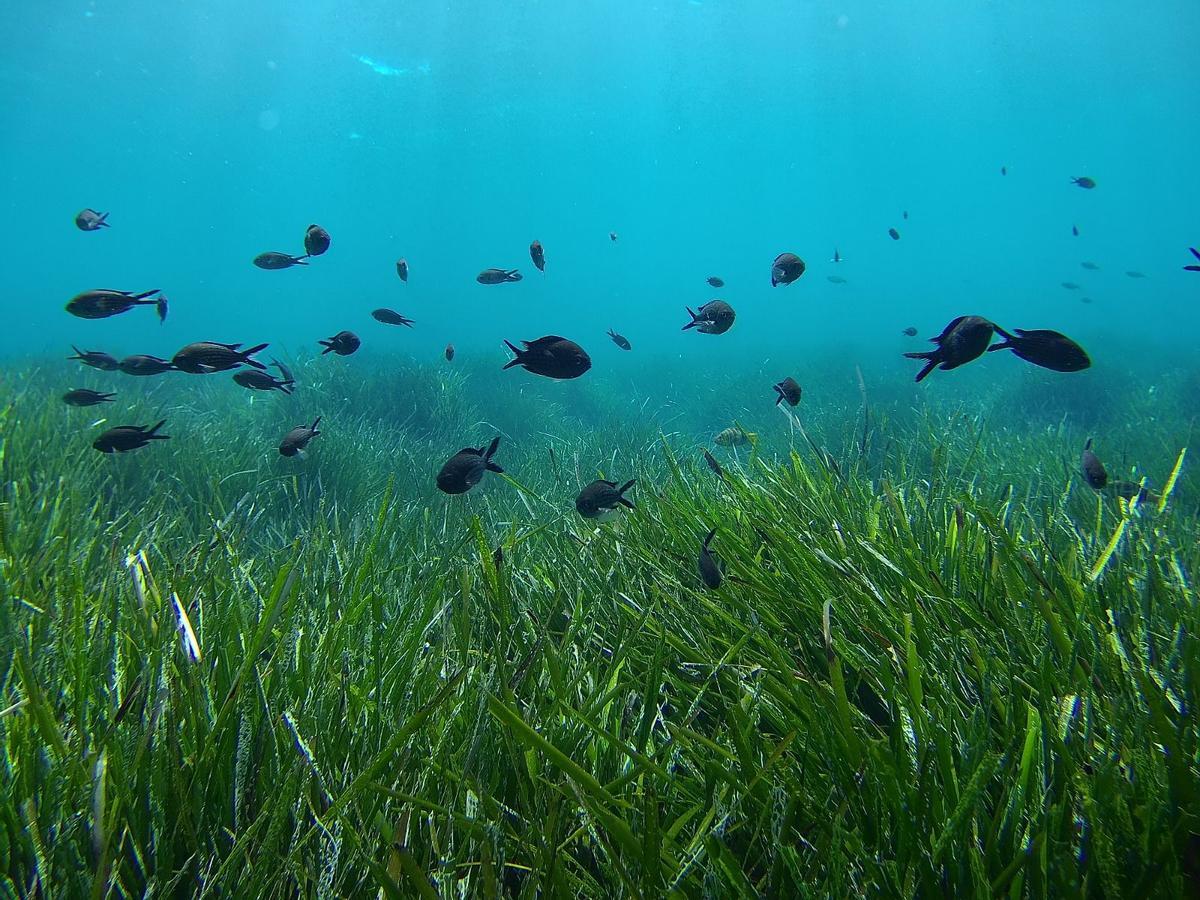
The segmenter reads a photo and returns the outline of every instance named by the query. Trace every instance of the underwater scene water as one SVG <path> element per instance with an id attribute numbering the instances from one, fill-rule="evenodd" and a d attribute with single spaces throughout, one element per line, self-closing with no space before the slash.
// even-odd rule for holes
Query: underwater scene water
<path id="1" fill-rule="evenodd" d="M 1193 456 L 1200 374 L 1199 6 L 1193 3 L 837 2 L 474 3 L 58 0 L 9 8 L 0 40 L 0 161 L 6 280 L 0 359 L 0 893 L 6 897 L 852 897 L 1173 897 L 1200 892 L 1200 611 L 1200 489 Z"/>

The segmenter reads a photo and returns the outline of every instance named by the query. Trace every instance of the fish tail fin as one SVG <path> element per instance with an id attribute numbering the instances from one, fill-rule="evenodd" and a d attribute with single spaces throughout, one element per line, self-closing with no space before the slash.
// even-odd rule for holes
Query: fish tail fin
<path id="1" fill-rule="evenodd" d="M 523 354 L 524 353 L 505 338 L 504 342 L 507 347 L 515 354 L 514 358 L 504 365 L 501 369 L 504 370 L 520 364 Z"/>
<path id="2" fill-rule="evenodd" d="M 1200 251 L 1193 247 L 1188 247 L 1190 253 L 1198 260 L 1200 260 Z"/>
<path id="3" fill-rule="evenodd" d="M 498 447 L 501 439 L 499 435 L 497 435 L 488 446 L 483 453 L 483 456 L 486 462 L 490 462 Z"/>
<path id="4" fill-rule="evenodd" d="M 83 359 L 85 358 L 82 352 L 74 345 L 70 345 L 75 354 L 74 356 L 67 357 L 68 360 L 79 359 Z"/>
<path id="5" fill-rule="evenodd" d="M 681 330 L 687 330 L 697 325 L 698 321 L 697 314 L 689 307 L 685 307 L 688 313 L 692 317 L 692 321 L 685 325 Z"/>
<path id="6" fill-rule="evenodd" d="M 132 299 L 137 300 L 144 300 L 162 292 L 160 289 L 154 289 L 149 291 L 144 292 L 133 295 Z"/>
<path id="7" fill-rule="evenodd" d="M 252 366 L 261 370 L 265 370 L 267 366 L 260 362 L 251 358 L 252 355 L 265 349 L 269 346 L 269 343 L 264 343 L 250 348 L 241 352 L 242 360 L 246 365 Z"/>
<path id="8" fill-rule="evenodd" d="M 291 395 L 293 392 L 293 388 L 294 382 L 289 380 L 279 382 L 278 387 L 284 394 Z"/>
<path id="9" fill-rule="evenodd" d="M 96 225 L 99 227 L 110 227 L 106 220 L 110 212 L 104 212 L 99 215 L 96 221 Z"/>
<path id="10" fill-rule="evenodd" d="M 1013 345 L 1011 341 L 1007 339 L 1003 341 L 991 345 L 987 348 L 987 352 L 991 352 L 1003 350 L 1012 349 Z"/>
<path id="11" fill-rule="evenodd" d="M 637 479 L 631 479 L 617 489 L 618 496 L 618 502 L 622 505 L 629 509 L 636 509 L 634 503 L 623 495 L 635 485 Z"/>
<path id="12" fill-rule="evenodd" d="M 111 393 L 104 393 L 100 394 L 100 399 L 104 402 L 111 402 L 112 398 L 116 396 L 115 392 Z"/>
<path id="13" fill-rule="evenodd" d="M 1084 450 L 1087 451 L 1091 449 L 1093 442 L 1093 438 L 1089 437 L 1086 442 L 1084 446 Z"/>
<path id="14" fill-rule="evenodd" d="M 939 364 L 940 360 L 935 352 L 915 352 L 913 353 L 906 353 L 903 355 L 907 358 L 927 360 L 927 364 L 920 370 L 916 376 L 915 381 L 919 382 L 926 378 L 935 367 Z"/>
<path id="15" fill-rule="evenodd" d="M 778 395 L 774 405 L 778 406 L 783 400 L 785 395 L 783 390 L 777 384 L 774 388 Z"/>
<path id="16" fill-rule="evenodd" d="M 162 440 L 170 439 L 168 435 L 162 435 L 157 433 L 160 428 L 165 425 L 166 419 L 161 420 L 145 432 L 145 436 L 151 439 Z"/>
<path id="17" fill-rule="evenodd" d="M 323 355 L 332 351 L 333 349 L 333 342 L 326 340 L 320 340 L 317 342 L 325 348 L 322 352 L 322 356 Z"/>
<path id="18" fill-rule="evenodd" d="M 706 550 L 707 550 L 711 541 L 715 535 L 717 529 L 713 528 L 707 534 L 701 546 Z"/>
<path id="19" fill-rule="evenodd" d="M 315 434 L 321 433 L 317 429 L 322 417 L 318 416 L 314 421 L 310 427 L 310 430 Z"/>
<path id="20" fill-rule="evenodd" d="M 300 265 L 308 265 L 307 260 L 310 255 L 306 254 L 301 256 L 292 257 L 293 264 Z"/>

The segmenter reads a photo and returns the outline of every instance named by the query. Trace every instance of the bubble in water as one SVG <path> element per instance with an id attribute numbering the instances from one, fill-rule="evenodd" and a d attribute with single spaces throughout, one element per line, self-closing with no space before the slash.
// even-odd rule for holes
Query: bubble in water
<path id="1" fill-rule="evenodd" d="M 259 113 L 258 118 L 258 124 L 261 129 L 265 131 L 270 131 L 277 127 L 280 121 L 280 115 L 278 111 L 274 109 L 268 109 Z"/>

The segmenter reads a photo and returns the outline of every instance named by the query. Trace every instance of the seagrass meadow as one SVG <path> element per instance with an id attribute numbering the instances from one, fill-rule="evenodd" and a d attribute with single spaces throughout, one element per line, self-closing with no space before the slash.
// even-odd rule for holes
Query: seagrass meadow
<path id="1" fill-rule="evenodd" d="M 805 397 L 793 420 L 772 407 L 771 378 L 752 370 L 700 375 L 682 362 L 554 385 L 500 368 L 494 352 L 443 363 L 381 356 L 351 365 L 300 355 L 295 396 L 252 397 L 224 376 L 65 376 L 57 359 L 27 358 L 0 375 L 0 889 L 6 897 L 750 897 L 1171 897 L 1198 890 L 1197 703 L 1200 693 L 1196 566 L 1200 491 L 1189 458 L 1196 377 L 1185 365 L 1147 380 L 1117 367 L 1077 376 L 1014 368 L 913 385 L 903 360 L 856 367 L 837 357 L 806 359 Z M 447 455 L 500 434 L 499 474 L 459 498 L 437 493 L 432 478 Z M 636 481 L 633 510 L 601 525 L 575 515 L 574 494 L 599 477 Z M 170 441 L 108 457 L 89 448 L 100 418 L 166 423 Z M 1153 488 L 1138 502 L 1091 490 L 1078 472 L 1079 450 L 1090 435 L 1112 473 Z M 72 410 L 53 401 L 71 379 L 119 392 L 113 407 Z M 279 435 L 322 414 L 322 432 L 301 459 L 278 456 Z M 725 581 L 709 591 L 696 573 L 699 543 L 711 527 Z M 744 448 L 713 448 L 710 437 L 734 420 L 757 437 Z M 700 448 L 710 447 L 725 475 L 709 471 Z"/>

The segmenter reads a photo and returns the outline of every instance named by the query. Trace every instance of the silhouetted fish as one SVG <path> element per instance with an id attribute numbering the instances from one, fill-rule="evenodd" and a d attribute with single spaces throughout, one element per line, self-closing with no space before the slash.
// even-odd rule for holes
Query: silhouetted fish
<path id="1" fill-rule="evenodd" d="M 772 287 L 782 284 L 787 285 L 792 283 L 802 276 L 806 268 L 804 261 L 794 253 L 786 252 L 778 255 L 772 263 L 771 274 L 771 281 Z"/>
<path id="2" fill-rule="evenodd" d="M 1096 181 L 1090 177 L 1084 176 L 1079 177 L 1072 177 L 1070 182 L 1084 189 L 1092 189 L 1096 187 Z"/>
<path id="3" fill-rule="evenodd" d="M 397 273 L 402 282 L 407 282 L 409 273 L 409 266 L 406 259 L 401 258 L 396 263 L 396 267 Z"/>
<path id="4" fill-rule="evenodd" d="M 733 326 L 736 315 L 732 307 L 723 300 L 715 299 L 703 305 L 695 312 L 689 307 L 684 307 L 693 319 L 680 330 L 695 328 L 701 333 L 718 335 L 726 332 Z"/>
<path id="5" fill-rule="evenodd" d="M 1200 265 L 1190 264 L 1183 267 L 1186 271 L 1200 272 Z M 1198 262 L 1200 262 L 1200 250 L 1189 246 L 1189 252 L 1195 257 Z"/>
<path id="6" fill-rule="evenodd" d="M 724 280 L 718 276 L 709 276 L 706 280 L 707 284 L 715 288 L 722 288 L 725 284 Z"/>
<path id="7" fill-rule="evenodd" d="M 488 268 L 479 273 L 476 280 L 481 284 L 492 285 L 504 283 L 521 281 L 523 277 L 517 269 L 507 270 L 495 268 Z"/>
<path id="8" fill-rule="evenodd" d="M 67 358 L 71 360 L 79 360 L 85 365 L 104 371 L 114 371 L 119 369 L 120 362 L 112 355 L 101 351 L 81 351 L 72 344 L 75 355 Z"/>
<path id="9" fill-rule="evenodd" d="M 1007 176 L 1007 170 L 1006 166 L 1001 166 L 1000 170 L 1000 174 L 1003 176 Z"/>
<path id="10" fill-rule="evenodd" d="M 131 425 L 114 427 L 103 432 L 93 443 L 94 449 L 107 454 L 115 452 L 122 453 L 138 449 L 147 445 L 154 440 L 168 440 L 169 436 L 156 433 L 165 423 L 164 419 L 151 427 Z"/>
<path id="11" fill-rule="evenodd" d="M 722 480 L 726 480 L 726 475 L 723 468 L 707 449 L 703 449 L 702 454 L 704 459 L 709 468 Z"/>
<path id="12" fill-rule="evenodd" d="M 85 208 L 76 215 L 74 222 L 79 229 L 85 231 L 95 231 L 105 227 L 109 227 L 109 225 L 105 220 L 109 214 L 107 211 L 102 213 L 89 208 Z"/>
<path id="13" fill-rule="evenodd" d="M 116 393 L 103 393 L 88 389 L 79 388 L 69 391 L 63 395 L 63 401 L 70 406 L 85 407 L 97 405 L 107 402 L 111 402 Z"/>
<path id="14" fill-rule="evenodd" d="M 888 233 L 891 238 L 898 241 L 900 239 L 900 235 L 898 231 L 894 227 L 888 229 Z"/>
<path id="15" fill-rule="evenodd" d="M 1082 268 L 1087 270 L 1096 271 L 1100 269 L 1099 265 L 1093 262 L 1089 261 L 1082 261 L 1080 264 Z"/>
<path id="16" fill-rule="evenodd" d="M 307 256 L 318 256 L 324 254 L 330 246 L 331 238 L 328 232 L 317 224 L 311 224 L 306 231 L 303 241 Z"/>
<path id="17" fill-rule="evenodd" d="M 635 508 L 634 504 L 623 495 L 635 484 L 635 480 L 630 480 L 618 487 L 617 483 L 604 480 L 597 480 L 583 488 L 578 495 L 575 503 L 577 512 L 583 517 L 589 519 L 603 519 L 621 506 L 631 509 Z"/>
<path id="18" fill-rule="evenodd" d="M 487 448 L 462 448 L 443 465 L 436 478 L 437 487 L 443 492 L 449 494 L 463 494 L 480 482 L 485 472 L 503 473 L 504 469 L 492 460 L 501 438 L 497 436 Z"/>
<path id="19" fill-rule="evenodd" d="M 121 314 L 136 306 L 143 305 L 155 306 L 161 322 L 166 320 L 168 309 L 167 300 L 158 289 L 135 294 L 128 292 L 109 289 L 96 289 L 80 293 L 70 300 L 66 306 L 66 311 L 78 317 L 88 319 L 99 319 Z"/>
<path id="20" fill-rule="evenodd" d="M 448 361 L 453 361 L 455 354 L 455 349 L 452 343 L 446 345 L 444 353 L 445 359 Z"/>
<path id="21" fill-rule="evenodd" d="M 1105 468 L 1092 449 L 1093 440 L 1089 437 L 1081 454 L 1081 469 L 1087 484 L 1095 490 L 1099 490 L 1105 487 L 1108 481 L 1108 476 Z"/>
<path id="22" fill-rule="evenodd" d="M 723 578 L 719 562 L 710 550 L 710 544 L 715 534 L 715 529 L 711 529 L 702 543 L 698 558 L 698 569 L 703 584 L 710 589 L 720 588 Z"/>
<path id="23" fill-rule="evenodd" d="M 395 311 L 388 308 L 379 308 L 372 311 L 371 316 L 376 320 L 384 324 L 397 325 L 412 327 L 414 321 Z"/>
<path id="24" fill-rule="evenodd" d="M 915 337 L 918 333 L 917 327 L 910 326 L 903 329 L 902 334 L 911 337 Z"/>
<path id="25" fill-rule="evenodd" d="M 843 260 L 838 249 L 835 246 L 835 250 L 833 256 L 830 261 L 836 264 L 842 262 Z"/>
<path id="26" fill-rule="evenodd" d="M 267 391 L 278 390 L 286 394 L 292 394 L 293 380 L 278 380 L 267 372 L 254 369 L 241 369 L 233 375 L 233 380 L 241 386 L 253 390 Z"/>
<path id="27" fill-rule="evenodd" d="M 984 353 L 993 335 L 994 325 L 987 319 L 976 316 L 960 316 L 951 321 L 939 336 L 929 339 L 939 347 L 932 351 L 903 354 L 907 358 L 928 360 L 927 364 L 917 375 L 915 381 L 920 382 L 936 367 L 949 371 L 976 359 Z"/>
<path id="28" fill-rule="evenodd" d="M 1124 272 L 1128 277 L 1136 279 L 1141 279 L 1146 277 L 1144 273 L 1134 270 Z"/>
<path id="29" fill-rule="evenodd" d="M 506 369 L 516 366 L 521 366 L 531 373 L 559 380 L 572 379 L 580 376 L 591 368 L 591 360 L 587 353 L 576 343 L 558 335 L 548 335 L 532 341 L 521 341 L 525 349 L 519 349 L 505 339 L 505 343 L 516 356 L 501 368 Z"/>
<path id="30" fill-rule="evenodd" d="M 904 220 L 908 220 L 909 216 L 908 212 L 909 211 L 905 210 L 902 213 L 902 217 Z"/>
<path id="31" fill-rule="evenodd" d="M 276 270 L 285 269 L 297 265 L 308 265 L 303 256 L 293 256 L 283 252 L 263 252 L 254 258 L 253 264 L 261 269 L 270 270 Z"/>
<path id="32" fill-rule="evenodd" d="M 995 325 L 995 331 L 1006 339 L 989 347 L 989 352 L 1010 349 L 1019 357 L 1038 366 L 1061 372 L 1073 372 L 1088 368 L 1092 364 L 1086 352 L 1075 342 L 1059 332 L 1050 330 L 1031 330 L 1015 329 L 1013 335 Z"/>
<path id="33" fill-rule="evenodd" d="M 118 365 L 119 370 L 125 374 L 135 376 L 152 376 L 176 369 L 172 362 L 151 355 L 135 354 L 123 358 Z"/>
<path id="34" fill-rule="evenodd" d="M 1080 233 L 1078 228 L 1076 225 L 1072 225 L 1072 235 L 1078 237 Z"/>
<path id="35" fill-rule="evenodd" d="M 283 438 L 279 447 L 279 453 L 286 457 L 294 457 L 305 449 L 311 440 L 322 433 L 317 429 L 322 417 L 318 416 L 310 426 L 299 425 L 293 428 Z"/>
<path id="36" fill-rule="evenodd" d="M 615 232 L 609 232 L 610 241 L 614 242 L 618 240 L 618 234 Z"/>
<path id="37" fill-rule="evenodd" d="M 240 343 L 226 344 L 211 342 L 195 342 L 179 350 L 172 359 L 172 363 L 178 370 L 194 374 L 208 374 L 233 369 L 243 365 L 265 370 L 266 366 L 250 357 L 269 346 L 265 343 L 243 350 Z"/>
<path id="38" fill-rule="evenodd" d="M 776 402 L 777 405 L 786 400 L 789 406 L 795 407 L 800 402 L 802 393 L 802 388 L 793 378 L 789 376 L 773 386 L 778 395 Z"/>
<path id="39" fill-rule="evenodd" d="M 631 351 L 631 343 L 623 336 L 611 329 L 606 333 L 619 348 L 627 351 Z"/>
<path id="40" fill-rule="evenodd" d="M 545 268 L 545 262 L 544 249 L 540 241 L 534 240 L 531 244 L 529 249 L 532 262 L 538 270 L 544 272 Z"/>
<path id="41" fill-rule="evenodd" d="M 351 331 L 342 331 L 329 338 L 318 342 L 324 348 L 322 355 L 331 352 L 344 356 L 351 355 L 359 349 L 362 341 Z"/>

